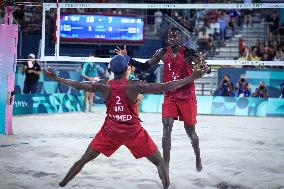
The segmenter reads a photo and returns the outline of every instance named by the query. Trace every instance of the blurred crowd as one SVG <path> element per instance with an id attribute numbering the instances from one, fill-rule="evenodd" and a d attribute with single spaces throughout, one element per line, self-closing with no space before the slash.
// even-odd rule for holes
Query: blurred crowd
<path id="1" fill-rule="evenodd" d="M 175 19 L 180 23 L 189 31 L 190 31 L 193 36 L 197 36 L 198 40 L 197 39 L 198 49 L 201 50 L 213 50 L 220 47 L 224 41 L 230 37 L 234 37 L 238 32 L 240 28 L 244 22 L 244 18 L 246 18 L 246 14 L 243 16 L 242 11 L 234 10 L 220 10 L 210 9 L 204 10 L 193 10 L 184 12 L 177 10 L 172 10 L 171 17 Z"/>
<path id="2" fill-rule="evenodd" d="M 218 86 L 218 87 L 214 93 L 214 96 L 218 96 L 239 97 L 252 97 L 265 98 L 269 98 L 269 86 L 266 85 L 264 81 L 260 81 L 257 87 L 252 92 L 252 86 L 250 82 L 249 83 L 249 78 L 246 78 L 246 75 L 242 74 L 241 74 L 239 79 L 235 85 L 231 80 L 229 75 L 225 74 L 222 79 Z M 279 98 L 284 98 L 284 81 L 279 85 L 280 90 L 280 94 Z"/>
<path id="3" fill-rule="evenodd" d="M 269 93 L 268 89 L 263 81 L 260 81 L 260 82 L 257 88 L 253 91 L 251 89 L 251 85 L 247 80 L 245 76 L 246 75 L 241 75 L 239 80 L 238 81 L 235 85 L 231 82 L 230 77 L 227 73 L 223 78 L 214 94 L 217 96 L 226 96 L 235 97 L 233 96 L 240 97 L 252 97 L 267 98 L 269 97 Z"/>
<path id="4" fill-rule="evenodd" d="M 208 52 L 209 57 L 214 55 L 216 49 L 224 45 L 225 40 L 237 36 L 242 28 L 249 27 L 253 25 L 252 19 L 253 11 L 248 9 L 242 10 L 237 10 L 233 9 L 229 10 L 202 9 L 196 10 L 174 10 L 163 12 L 159 10 L 151 13 L 155 23 L 154 32 L 158 33 L 161 31 L 164 14 L 167 14 L 184 26 L 195 38 L 197 45 L 197 50 Z M 256 59 L 263 60 L 283 60 L 283 50 L 280 46 L 279 32 L 280 26 L 280 20 L 277 12 L 276 11 L 271 14 L 267 11 L 266 21 L 269 25 L 269 41 L 259 41 L 253 46 L 246 46 L 244 38 L 240 40 L 240 59 L 245 60 L 252 60 Z M 14 15 L 15 21 L 21 26 L 21 31 L 31 33 L 41 33 L 42 11 L 42 6 L 36 4 L 29 6 L 23 4 L 19 4 L 15 6 Z M 75 8 L 73 9 L 62 9 L 61 13 L 83 13 L 110 14 L 114 14 L 123 15 L 132 14 L 138 11 L 133 9 L 83 9 Z M 55 8 L 50 10 L 46 17 L 46 25 L 50 27 L 45 29 L 54 35 L 56 12 Z M 229 3 L 232 1 L 226 0 L 210 0 L 206 1 L 190 1 L 193 3 Z M 76 2 L 89 2 L 104 3 L 112 1 L 100 0 L 87 1 L 85 0 L 76 0 Z M 254 58 L 252 54 L 257 51 L 258 58 Z M 52 0 L 43 2 L 53 2 Z M 68 1 L 60 1 L 64 3 Z M 0 15 L 4 15 L 0 11 Z M 262 48 L 265 49 L 262 53 Z"/>
<path id="5" fill-rule="evenodd" d="M 284 59 L 284 47 L 282 43 L 281 45 L 281 42 L 279 34 L 280 24 L 280 20 L 278 15 L 276 11 L 274 11 L 271 16 L 269 14 L 266 18 L 266 20 L 269 25 L 269 33 L 268 40 L 264 41 L 257 40 L 256 42 L 253 46 L 249 47 L 246 46 L 246 41 L 242 38 L 240 39 L 239 48 L 240 52 L 240 56 L 239 60 L 252 61 L 283 61 Z"/>
<path id="6" fill-rule="evenodd" d="M 250 47 L 243 48 L 239 48 L 243 50 L 240 51 L 241 54 L 241 58 L 240 56 L 239 60 L 252 61 L 283 61 L 284 59 L 284 46 L 281 46 L 279 41 L 275 40 L 273 41 L 257 41 L 254 46 Z"/>

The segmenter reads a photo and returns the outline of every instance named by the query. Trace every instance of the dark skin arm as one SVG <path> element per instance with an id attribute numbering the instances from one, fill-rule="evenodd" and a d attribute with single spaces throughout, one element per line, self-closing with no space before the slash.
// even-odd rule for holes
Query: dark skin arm
<path id="1" fill-rule="evenodd" d="M 28 69 L 27 66 L 28 65 L 24 65 L 22 69 L 22 74 L 24 75 L 27 69 Z"/>
<path id="2" fill-rule="evenodd" d="M 79 82 L 67 79 L 61 78 L 58 77 L 53 69 L 49 67 L 48 69 L 43 69 L 43 72 L 50 78 L 54 80 L 59 83 L 75 88 L 79 90 L 84 90 L 88 92 L 93 92 L 97 91 L 102 92 L 103 96 L 105 99 L 105 100 L 109 97 L 110 93 L 110 87 L 107 83 L 106 81 L 92 83 L 86 82 Z"/>
<path id="3" fill-rule="evenodd" d="M 209 67 L 204 67 L 203 69 L 199 68 L 195 69 L 192 75 L 183 79 L 179 80 L 172 81 L 164 83 L 148 83 L 141 81 L 130 81 L 128 85 L 127 86 L 126 92 L 127 96 L 132 103 L 134 103 L 135 102 L 138 95 L 139 94 L 144 93 L 142 94 L 158 93 L 167 91 L 179 88 L 193 81 L 202 77 L 209 69 Z"/>
<path id="4" fill-rule="evenodd" d="M 22 69 L 22 74 L 25 74 L 26 72 L 31 74 L 32 73 L 36 75 L 40 75 L 41 73 L 40 68 L 38 71 L 37 68 L 34 70 L 28 70 L 28 68 L 27 64 L 24 64 L 23 68 Z"/>
<path id="5" fill-rule="evenodd" d="M 185 62 L 188 64 L 192 64 L 193 61 L 194 63 L 194 65 L 199 65 L 200 67 L 204 67 L 206 64 L 205 59 L 205 55 L 202 53 L 197 54 L 194 50 L 186 48 L 184 56 L 185 56 Z M 160 48 L 162 49 L 158 49 L 152 57 L 147 61 L 144 64 L 147 63 L 151 66 L 153 66 L 157 64 L 162 60 L 163 62 L 166 52 L 166 48 Z M 124 46 L 124 49 L 120 49 L 118 46 L 115 50 L 117 54 L 127 54 L 126 46 Z M 173 54 L 177 54 L 178 52 L 178 48 L 176 47 L 177 48 L 173 48 L 172 53 Z M 143 63 L 136 61 L 138 63 L 143 64 Z M 131 65 L 131 60 L 130 63 Z M 135 66 L 134 64 L 133 66 Z"/>
<path id="6" fill-rule="evenodd" d="M 186 78 L 179 80 L 172 81 L 165 83 L 149 83 L 130 81 L 128 82 L 126 90 L 126 94 L 130 101 L 133 103 L 135 102 L 138 96 L 138 94 L 143 93 L 159 93 L 161 92 L 179 88 L 191 82 L 196 79 L 200 78 L 207 72 L 209 68 L 205 67 L 200 69 L 195 69 L 192 75 Z M 58 77 L 55 72 L 52 68 L 47 68 L 49 69 L 44 69 L 43 71 L 47 76 L 55 81 L 80 90 L 84 90 L 89 92 L 93 92 L 97 91 L 102 92 L 102 94 L 104 98 L 104 101 L 108 99 L 110 95 L 110 87 L 107 82 L 84 83 L 70 80 Z M 127 75 L 125 75 L 118 79 L 125 79 Z"/>
<path id="7" fill-rule="evenodd" d="M 35 74 L 37 75 L 40 75 L 41 72 L 39 71 L 33 70 L 29 70 L 26 72 Z"/>

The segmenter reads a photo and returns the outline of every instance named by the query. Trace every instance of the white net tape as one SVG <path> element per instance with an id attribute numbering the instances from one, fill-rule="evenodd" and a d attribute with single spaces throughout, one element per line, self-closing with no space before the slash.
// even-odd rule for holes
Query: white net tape
<path id="1" fill-rule="evenodd" d="M 284 3 L 248 3 L 226 4 L 141 4 L 137 3 L 133 4 L 119 3 L 58 3 L 60 4 L 52 3 L 43 3 L 43 9 L 42 32 L 41 49 L 41 53 L 39 61 L 53 61 L 51 62 L 58 61 L 63 62 L 67 61 L 78 62 L 101 62 L 108 63 L 111 58 L 90 57 L 79 57 L 59 56 L 59 51 L 60 41 L 58 33 L 56 34 L 57 40 L 55 47 L 55 56 L 45 56 L 43 52 L 45 52 L 45 16 L 47 10 L 48 12 L 51 8 L 53 9 L 57 9 L 57 13 L 59 16 L 57 16 L 57 32 L 60 31 L 60 19 L 59 21 L 60 14 L 60 9 L 73 8 L 94 8 L 107 9 L 111 8 L 130 9 L 267 9 L 284 8 Z M 282 61 L 254 61 L 232 60 L 207 60 L 208 65 L 244 65 L 267 66 L 283 66 L 284 62 Z M 148 61 L 146 59 L 134 58 L 142 62 Z"/>
<path id="2" fill-rule="evenodd" d="M 257 9 L 278 8 L 284 8 L 284 3 L 248 3 L 226 4 L 141 4 L 137 3 L 133 4 L 119 3 L 59 3 L 59 8 L 99 8 L 101 9 L 106 8 L 106 9 L 110 8 L 131 9 Z M 51 8 L 57 8 L 57 7 L 56 3 L 44 3 L 43 6 L 45 10 L 49 10 Z"/>

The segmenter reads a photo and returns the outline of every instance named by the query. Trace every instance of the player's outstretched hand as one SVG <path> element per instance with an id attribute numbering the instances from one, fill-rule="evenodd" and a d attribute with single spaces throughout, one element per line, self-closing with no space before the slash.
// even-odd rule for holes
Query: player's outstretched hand
<path id="1" fill-rule="evenodd" d="M 46 75 L 48 77 L 52 79 L 56 79 L 57 77 L 57 76 L 54 69 L 48 66 L 45 70 L 44 68 L 43 71 Z"/>
<path id="2" fill-rule="evenodd" d="M 117 46 L 115 50 L 116 54 L 121 55 L 127 55 L 127 51 L 126 46 L 125 44 L 123 49 L 121 49 L 121 48 Z"/>
<path id="3" fill-rule="evenodd" d="M 206 54 L 201 52 L 198 54 L 198 61 L 197 61 L 198 63 L 193 66 L 196 67 L 196 66 L 200 68 L 206 68 L 207 70 L 207 67 L 209 68 L 207 72 L 205 73 L 210 74 L 211 72 L 211 68 L 208 64 L 207 66 L 207 62 L 206 63 L 205 58 Z"/>
<path id="4" fill-rule="evenodd" d="M 207 65 L 203 66 L 195 66 L 193 73 L 193 75 L 194 79 L 198 79 L 205 75 L 205 73 L 207 73 L 210 69 L 211 68 Z"/>

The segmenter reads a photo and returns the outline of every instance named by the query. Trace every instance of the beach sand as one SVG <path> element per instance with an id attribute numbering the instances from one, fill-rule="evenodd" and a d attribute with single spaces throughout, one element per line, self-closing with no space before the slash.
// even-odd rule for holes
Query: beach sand
<path id="1" fill-rule="evenodd" d="M 284 118 L 231 117 L 227 116 L 203 116 L 199 115 L 196 130 L 200 140 L 201 155 L 203 162 L 203 172 L 196 172 L 195 165 L 195 158 L 191 144 L 184 130 L 182 122 L 175 121 L 172 135 L 172 144 L 170 168 L 171 189 L 207 189 L 220 188 L 235 189 L 239 188 L 278 189 L 284 186 Z M 86 149 L 91 140 L 101 127 L 105 116 L 105 109 L 100 106 L 95 106 L 95 113 L 80 113 L 48 114 L 17 116 L 13 117 L 13 124 L 14 136 L 0 136 L 0 189 L 49 189 L 58 188 L 58 183 L 65 175 L 74 162 L 79 159 Z M 122 147 L 110 158 L 101 155 L 95 160 L 86 165 L 83 169 L 65 188 L 88 189 L 92 188 L 111 189 L 154 189 L 163 188 L 155 166 L 145 158 L 136 160 L 126 147 Z M 143 127 L 148 131 L 162 153 L 162 131 L 161 114 L 142 113 Z"/>

